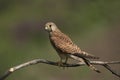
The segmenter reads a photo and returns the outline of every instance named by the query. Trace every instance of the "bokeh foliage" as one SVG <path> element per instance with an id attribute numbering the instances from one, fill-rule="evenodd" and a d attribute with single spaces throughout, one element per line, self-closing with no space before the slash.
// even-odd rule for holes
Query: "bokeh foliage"
<path id="1" fill-rule="evenodd" d="M 102 60 L 119 60 L 120 56 L 120 48 L 119 50 L 120 44 L 120 22 L 119 24 L 120 18 L 120 0 L 0 0 L 0 55 L 0 75 L 2 75 L 4 71 L 13 66 L 27 61 L 33 59 L 38 58 L 42 58 L 56 61 L 60 59 L 59 58 L 56 53 L 51 46 L 48 40 L 48 36 L 47 32 L 44 31 L 44 24 L 48 21 L 52 21 L 56 23 L 60 28 L 60 29 L 71 37 L 82 49 L 101 57 Z M 93 72 L 86 67 L 71 68 L 66 70 L 59 69 L 59 68 L 47 65 L 41 64 L 33 66 L 21 70 L 14 73 L 9 77 L 8 76 L 8 80 L 14 80 L 12 79 L 22 80 L 20 79 L 27 80 L 34 80 L 32 79 L 41 80 L 39 79 L 51 80 L 55 79 L 56 80 L 62 79 L 69 80 L 74 80 L 72 79 L 78 80 L 82 78 L 84 80 L 90 79 L 105 80 L 116 80 L 117 78 L 113 76 L 108 72 L 101 68 L 103 73 L 99 75 L 98 73 Z M 115 66 L 116 71 L 118 69 L 119 70 L 120 66 Z"/>

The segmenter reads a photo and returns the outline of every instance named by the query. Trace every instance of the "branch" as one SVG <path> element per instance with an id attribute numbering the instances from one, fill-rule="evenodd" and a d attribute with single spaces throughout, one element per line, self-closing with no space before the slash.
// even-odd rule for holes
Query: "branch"
<path id="1" fill-rule="evenodd" d="M 44 59 L 35 59 L 30 61 L 29 61 L 19 65 L 15 66 L 11 68 L 1 77 L 0 76 L 0 80 L 5 80 L 11 73 L 15 72 L 15 71 L 28 66 L 33 65 L 40 63 L 43 63 L 51 65 L 58 66 L 58 62 L 49 61 Z M 113 72 L 111 73 L 119 77 L 120 77 L 120 75 L 113 71 L 109 65 L 107 64 L 120 64 L 120 61 L 113 61 L 109 62 L 97 61 L 90 61 L 91 64 L 96 65 L 102 65 L 103 66 L 111 72 Z M 68 64 L 62 63 L 64 64 L 59 66 L 63 67 L 74 67 L 83 66 L 86 64 L 82 62 L 78 62 L 80 63 L 72 64 Z"/>
<path id="2" fill-rule="evenodd" d="M 111 73 L 117 76 L 120 77 L 120 74 L 118 74 L 112 69 L 111 68 L 108 64 L 104 64 L 103 66 L 111 72 L 113 72 Z"/>

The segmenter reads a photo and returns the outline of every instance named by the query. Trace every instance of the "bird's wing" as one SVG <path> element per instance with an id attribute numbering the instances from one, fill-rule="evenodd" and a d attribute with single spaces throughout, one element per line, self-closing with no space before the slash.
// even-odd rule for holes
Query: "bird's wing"
<path id="1" fill-rule="evenodd" d="M 78 57 L 82 57 L 94 59 L 97 59 L 99 57 L 96 57 L 93 55 L 87 53 L 83 51 L 81 51 L 79 47 L 70 41 L 70 43 L 68 39 L 70 38 L 67 39 L 66 37 L 58 37 L 54 36 L 56 37 L 51 37 L 51 39 L 53 46 L 60 50 L 62 52 L 67 54 L 71 54 Z"/>
<path id="2" fill-rule="evenodd" d="M 62 51 L 62 52 L 67 53 L 72 53 L 70 54 L 74 53 L 77 53 L 80 49 L 72 43 L 67 40 L 67 38 L 53 37 L 51 37 L 51 40 L 55 47 Z"/>

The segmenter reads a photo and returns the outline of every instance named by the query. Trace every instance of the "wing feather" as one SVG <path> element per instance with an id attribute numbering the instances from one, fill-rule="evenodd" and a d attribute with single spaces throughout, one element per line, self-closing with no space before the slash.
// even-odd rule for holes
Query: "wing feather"
<path id="1" fill-rule="evenodd" d="M 66 35 L 62 33 L 55 33 L 54 31 L 54 35 L 53 33 L 51 37 L 50 35 L 50 40 L 53 46 L 55 47 L 57 51 L 61 51 L 63 53 L 67 54 L 71 54 L 78 57 L 83 57 L 88 58 L 97 59 L 99 58 L 91 54 L 86 53 L 88 52 L 81 51 L 81 50 L 77 45 L 73 43 L 71 39 Z"/>
<path id="2" fill-rule="evenodd" d="M 55 47 L 61 50 L 62 52 L 72 54 L 77 53 L 81 51 L 79 47 L 77 45 L 73 44 L 73 43 L 70 38 L 69 38 L 65 36 L 64 37 L 62 36 L 54 36 L 50 38 Z"/>

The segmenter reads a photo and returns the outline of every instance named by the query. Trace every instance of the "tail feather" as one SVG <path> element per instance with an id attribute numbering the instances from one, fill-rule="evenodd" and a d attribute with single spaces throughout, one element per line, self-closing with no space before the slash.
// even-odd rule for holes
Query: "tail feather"
<path id="1" fill-rule="evenodd" d="M 73 55 L 80 57 L 82 57 L 92 59 L 98 59 L 100 58 L 93 55 L 83 51 L 79 52 L 81 53 L 74 53 Z"/>
<path id="2" fill-rule="evenodd" d="M 79 57 L 74 55 L 69 55 L 72 59 L 82 62 L 83 60 L 87 66 L 91 68 L 89 69 L 91 69 L 99 73 L 101 72 L 91 64 L 90 61 L 83 57 Z M 82 61 L 81 60 L 82 58 Z"/>
<path id="3" fill-rule="evenodd" d="M 99 73 L 102 73 L 100 71 L 91 64 L 90 65 L 90 61 L 82 57 L 82 58 L 87 65 L 89 67 L 93 70 Z"/>

